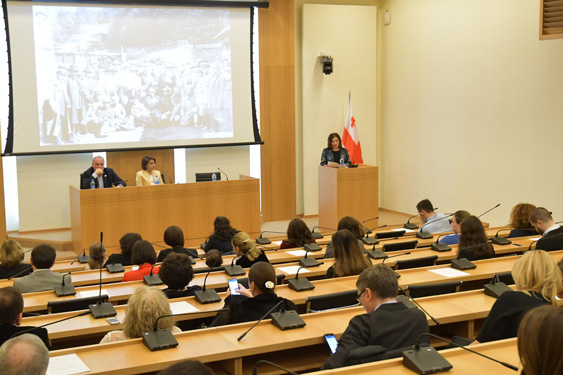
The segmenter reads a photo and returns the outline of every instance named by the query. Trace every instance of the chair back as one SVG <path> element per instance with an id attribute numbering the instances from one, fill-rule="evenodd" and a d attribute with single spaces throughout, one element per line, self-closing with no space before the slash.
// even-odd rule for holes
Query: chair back
<path id="1" fill-rule="evenodd" d="M 326 310 L 336 309 L 358 305 L 357 296 L 357 290 L 351 290 L 324 295 L 312 296 L 306 298 L 306 309 L 307 313 L 312 312 L 316 312 Z"/>
<path id="2" fill-rule="evenodd" d="M 384 244 L 382 247 L 382 251 L 386 252 L 404 250 L 410 249 L 414 249 L 417 247 L 418 241 L 419 240 L 413 240 L 411 241 L 410 241 L 395 243 Z"/>
<path id="3" fill-rule="evenodd" d="M 395 261 L 394 269 L 397 270 L 411 268 L 417 268 L 430 266 L 435 265 L 439 256 L 436 255 L 432 256 L 424 257 L 412 259 L 400 260 Z"/>
<path id="4" fill-rule="evenodd" d="M 409 295 L 414 298 L 417 298 L 434 295 L 439 295 L 459 292 L 463 281 L 456 280 L 458 281 L 452 281 L 440 283 L 406 286 L 406 290 Z"/>

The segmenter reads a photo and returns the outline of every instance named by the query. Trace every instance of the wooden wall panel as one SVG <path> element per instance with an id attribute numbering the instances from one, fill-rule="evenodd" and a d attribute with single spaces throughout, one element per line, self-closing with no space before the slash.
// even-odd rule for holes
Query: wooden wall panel
<path id="1" fill-rule="evenodd" d="M 125 180 L 128 186 L 135 186 L 135 180 L 136 172 L 141 170 L 141 159 L 147 155 L 156 159 L 156 169 L 162 173 L 163 171 L 175 181 L 174 168 L 174 149 L 156 149 L 154 150 L 125 151 L 115 152 L 107 152 L 106 166 L 114 169 L 119 176 L 124 180 Z M 169 183 L 168 178 L 165 183 Z"/>
<path id="2" fill-rule="evenodd" d="M 294 37 L 294 0 L 270 0 L 269 9 L 259 9 L 260 93 L 260 117 L 261 135 L 264 142 L 261 151 L 262 165 L 261 169 L 262 181 L 262 215 L 264 221 L 284 220 L 294 218 L 296 214 L 296 175 L 295 136 L 295 88 Z"/>

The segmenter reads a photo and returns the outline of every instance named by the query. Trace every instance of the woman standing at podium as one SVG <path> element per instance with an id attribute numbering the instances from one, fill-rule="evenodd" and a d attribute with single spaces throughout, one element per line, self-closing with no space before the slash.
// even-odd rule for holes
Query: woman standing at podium
<path id="1" fill-rule="evenodd" d="M 156 164 L 156 159 L 152 157 L 148 156 L 144 156 L 141 161 L 142 170 L 136 173 L 136 185 L 141 186 L 158 185 L 165 182 L 162 181 L 161 174 L 158 170 L 155 170 Z"/>
<path id="2" fill-rule="evenodd" d="M 321 159 L 320 165 L 329 167 L 338 168 L 340 164 L 349 165 L 350 163 L 350 157 L 348 152 L 342 145 L 342 141 L 340 135 L 337 133 L 331 133 L 328 137 L 327 144 L 327 148 L 323 149 Z"/>

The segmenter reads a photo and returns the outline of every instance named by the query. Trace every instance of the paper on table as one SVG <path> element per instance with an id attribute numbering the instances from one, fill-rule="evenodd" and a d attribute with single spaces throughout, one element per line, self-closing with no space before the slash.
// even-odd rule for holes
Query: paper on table
<path id="1" fill-rule="evenodd" d="M 73 353 L 74 354 L 63 355 L 49 358 L 49 363 L 46 375 L 68 375 L 81 373 L 91 371 L 86 365 L 77 355 Z"/>
<path id="2" fill-rule="evenodd" d="M 185 301 L 180 301 L 182 302 L 178 302 L 170 303 L 170 307 L 172 314 L 181 314 L 200 311 L 199 309 Z"/>
<path id="3" fill-rule="evenodd" d="M 440 269 L 433 269 L 428 271 L 441 275 L 445 277 L 456 277 L 469 275 L 471 274 L 456 269 L 450 268 L 444 268 Z"/>
<path id="4" fill-rule="evenodd" d="M 538 241 L 543 237 L 538 237 L 536 238 L 529 239 L 532 241 Z"/>
<path id="5" fill-rule="evenodd" d="M 295 250 L 293 251 L 287 251 L 287 253 L 288 253 L 295 256 L 304 256 L 306 255 L 306 251 L 302 250 Z"/>
<path id="6" fill-rule="evenodd" d="M 409 233 L 414 232 L 417 230 L 413 230 L 404 228 L 394 228 L 396 229 L 392 229 L 392 231 L 398 231 L 396 232 L 403 231 L 406 233 Z"/>
<path id="7" fill-rule="evenodd" d="M 76 294 L 78 298 L 83 298 L 99 296 L 100 295 L 100 291 L 98 290 L 94 290 L 96 291 L 82 291 Z M 103 289 L 101 291 L 101 295 L 108 295 L 108 297 L 111 297 L 107 290 Z"/>
<path id="8" fill-rule="evenodd" d="M 272 241 L 272 245 L 273 244 L 280 246 L 282 242 L 283 241 Z"/>
<path id="9" fill-rule="evenodd" d="M 299 266 L 289 266 L 285 267 L 281 267 L 277 268 L 279 270 L 285 273 L 290 274 L 296 274 L 298 269 L 301 267 Z M 299 272 L 300 274 L 305 273 L 312 272 L 305 268 L 302 268 Z"/>

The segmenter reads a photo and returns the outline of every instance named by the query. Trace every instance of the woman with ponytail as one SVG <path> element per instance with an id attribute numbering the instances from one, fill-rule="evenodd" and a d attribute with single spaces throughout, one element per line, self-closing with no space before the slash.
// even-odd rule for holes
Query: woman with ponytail
<path id="1" fill-rule="evenodd" d="M 261 262 L 269 262 L 269 261 L 264 251 L 256 246 L 255 243 L 247 233 L 243 232 L 237 232 L 233 237 L 232 241 L 233 249 L 235 254 L 238 258 L 236 264 L 244 268 L 251 267 L 254 263 Z"/>

